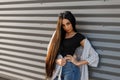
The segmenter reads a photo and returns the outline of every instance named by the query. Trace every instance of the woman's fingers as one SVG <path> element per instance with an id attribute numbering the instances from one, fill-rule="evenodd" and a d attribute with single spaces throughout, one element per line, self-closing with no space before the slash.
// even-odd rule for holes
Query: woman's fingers
<path id="1" fill-rule="evenodd" d="M 72 56 L 70 55 L 66 55 L 65 59 L 68 60 L 72 60 Z"/>
<path id="2" fill-rule="evenodd" d="M 73 57 L 70 55 L 65 55 L 68 57 Z"/>
<path id="3" fill-rule="evenodd" d="M 66 63 L 66 59 L 62 58 L 61 66 L 62 65 L 63 67 Z"/>
<path id="4" fill-rule="evenodd" d="M 66 58 L 66 60 L 68 60 L 73 63 L 75 63 L 76 62 L 75 57 L 71 56 L 72 55 L 68 55 L 64 58 Z"/>
<path id="5" fill-rule="evenodd" d="M 61 59 L 57 59 L 56 62 L 58 65 L 63 66 L 66 64 L 66 59 L 62 58 Z"/>

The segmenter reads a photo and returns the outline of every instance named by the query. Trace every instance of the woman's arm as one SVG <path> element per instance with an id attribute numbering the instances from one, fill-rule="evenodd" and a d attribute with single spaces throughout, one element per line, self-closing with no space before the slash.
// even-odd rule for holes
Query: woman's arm
<path id="1" fill-rule="evenodd" d="M 89 63 L 85 60 L 80 60 L 82 61 L 77 61 L 77 64 L 75 65 L 80 66 L 86 64 L 87 64 Z"/>
<path id="2" fill-rule="evenodd" d="M 81 46 L 84 47 L 85 39 L 83 39 L 80 43 Z"/>

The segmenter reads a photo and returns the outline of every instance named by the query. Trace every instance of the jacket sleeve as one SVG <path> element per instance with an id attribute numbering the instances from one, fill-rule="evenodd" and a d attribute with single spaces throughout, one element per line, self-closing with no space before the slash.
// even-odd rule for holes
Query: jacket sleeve
<path id="1" fill-rule="evenodd" d="M 97 67 L 99 61 L 99 57 L 98 54 L 91 45 L 89 41 L 88 42 L 87 44 L 90 46 L 88 50 L 88 57 L 85 59 L 87 60 L 89 64 L 88 65 L 93 67 Z"/>

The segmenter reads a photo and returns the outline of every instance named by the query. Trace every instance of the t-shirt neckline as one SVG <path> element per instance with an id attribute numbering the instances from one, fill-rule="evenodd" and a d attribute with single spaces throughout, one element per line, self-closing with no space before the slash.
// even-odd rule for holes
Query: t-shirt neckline
<path id="1" fill-rule="evenodd" d="M 76 36 L 77 33 L 75 33 L 72 37 L 66 38 L 65 39 L 65 40 L 70 39 L 71 39 Z"/>

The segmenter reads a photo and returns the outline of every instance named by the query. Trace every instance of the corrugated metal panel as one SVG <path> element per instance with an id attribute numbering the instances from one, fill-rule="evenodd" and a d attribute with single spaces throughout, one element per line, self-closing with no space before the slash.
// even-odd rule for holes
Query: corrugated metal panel
<path id="1" fill-rule="evenodd" d="M 100 63 L 98 68 L 90 68 L 90 76 L 91 80 L 119 80 L 120 78 L 120 26 L 120 1 L 118 0 L 73 0 L 75 1 L 69 0 L 57 0 L 59 1 L 53 0 L 0 0 L 0 57 L 1 61 L 0 72 L 1 76 L 6 75 L 17 78 L 23 80 L 44 80 L 45 76 L 45 69 L 44 71 L 45 66 L 44 62 L 46 54 L 46 48 L 53 32 L 56 26 L 57 17 L 59 13 L 65 10 L 69 10 L 76 16 L 77 22 L 77 29 L 90 39 L 91 42 L 93 46 L 97 51 L 100 55 Z"/>

